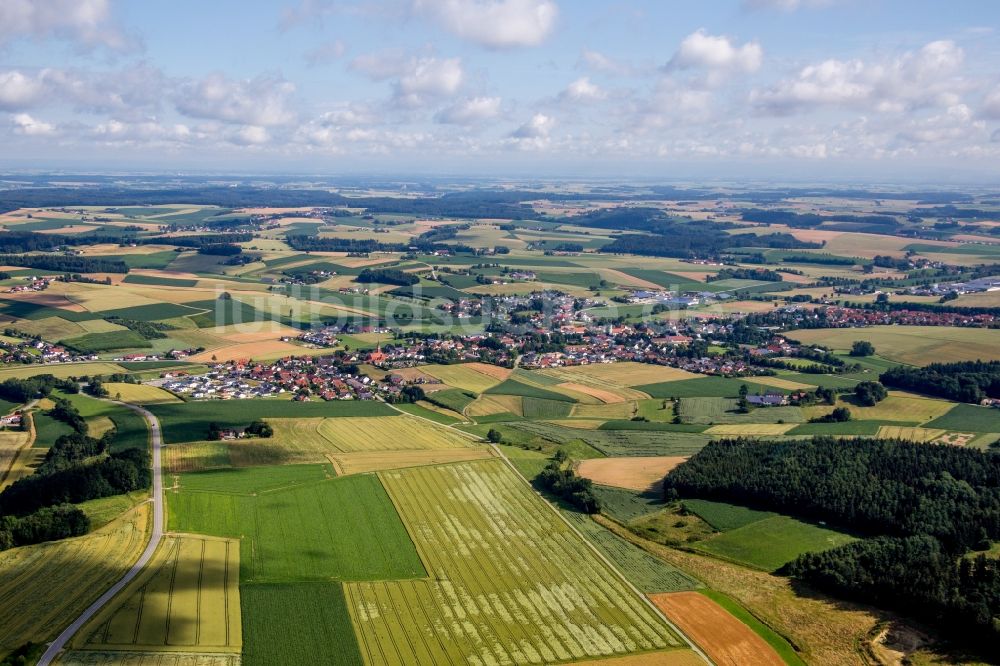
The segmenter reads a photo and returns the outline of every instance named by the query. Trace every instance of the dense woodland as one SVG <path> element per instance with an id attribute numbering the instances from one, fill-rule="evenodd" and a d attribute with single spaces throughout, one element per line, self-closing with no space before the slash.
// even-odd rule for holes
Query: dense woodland
<path id="1" fill-rule="evenodd" d="M 894 388 L 913 391 L 940 397 L 955 401 L 978 404 L 985 398 L 1000 398 L 1000 361 L 975 361 L 951 363 L 934 363 L 922 368 L 899 366 L 890 369 L 880 375 L 880 380 L 884 385 Z"/>
<path id="2" fill-rule="evenodd" d="M 407 286 L 419 283 L 420 279 L 417 275 L 403 271 L 399 269 L 387 268 L 383 269 L 375 268 L 365 268 L 356 276 L 355 281 L 361 283 L 369 283 L 390 284 L 402 286 Z"/>
<path id="3" fill-rule="evenodd" d="M 0 264 L 5 265 L 32 268 L 62 273 L 129 273 L 129 267 L 125 262 L 118 260 L 56 254 L 27 255 L 23 254 L 0 255 Z"/>
<path id="4" fill-rule="evenodd" d="M 803 555 L 782 571 L 830 593 L 895 609 L 935 623 L 966 643 L 997 640 L 995 620 L 1000 614 L 1000 574 L 996 559 L 964 556 L 970 550 L 983 550 L 1000 537 L 1000 457 L 982 451 L 893 440 L 815 438 L 810 441 L 777 442 L 740 439 L 713 442 L 665 477 L 665 497 L 700 497 L 768 509 L 812 520 L 830 522 L 873 537 L 821 553 Z"/>

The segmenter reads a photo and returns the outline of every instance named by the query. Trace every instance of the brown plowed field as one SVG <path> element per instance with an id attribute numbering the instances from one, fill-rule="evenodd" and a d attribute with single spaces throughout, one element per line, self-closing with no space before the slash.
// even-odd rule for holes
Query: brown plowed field
<path id="1" fill-rule="evenodd" d="M 717 664 L 738 664 L 742 666 L 784 666 L 784 661 L 763 639 L 709 598 L 697 592 L 680 592 L 649 595 L 659 609 L 690 638 Z"/>
<path id="2" fill-rule="evenodd" d="M 666 456 L 646 457 L 633 457 L 587 459 L 580 462 L 576 470 L 579 475 L 599 484 L 635 490 L 644 491 L 659 483 L 666 474 L 688 458 L 686 457 L 670 457 Z"/>

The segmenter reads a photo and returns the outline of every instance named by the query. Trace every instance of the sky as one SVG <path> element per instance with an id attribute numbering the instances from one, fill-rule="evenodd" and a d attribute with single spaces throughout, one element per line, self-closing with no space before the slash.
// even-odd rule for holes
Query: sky
<path id="1" fill-rule="evenodd" d="M 819 179 L 941 182 L 996 182 L 1000 177 L 1000 5 L 996 0 L 627 0 L 141 0 L 0 0 L 0 170 L 45 169 L 284 173 L 397 173 L 520 177 Z"/>

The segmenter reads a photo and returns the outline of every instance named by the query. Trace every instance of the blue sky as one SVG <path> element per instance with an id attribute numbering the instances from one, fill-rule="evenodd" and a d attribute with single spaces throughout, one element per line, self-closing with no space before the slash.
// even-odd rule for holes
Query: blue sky
<path id="1" fill-rule="evenodd" d="M 233 1 L 1 0 L 0 5 L 0 167 L 341 173 L 345 172 L 679 178 L 774 178 L 987 181 L 1000 175 L 1000 5 L 990 1 L 790 0 L 641 1 L 543 0 L 343 0 Z"/>

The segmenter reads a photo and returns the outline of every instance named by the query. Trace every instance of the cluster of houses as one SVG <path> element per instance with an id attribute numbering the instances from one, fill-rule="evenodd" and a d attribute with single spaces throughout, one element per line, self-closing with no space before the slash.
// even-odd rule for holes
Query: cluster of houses
<path id="1" fill-rule="evenodd" d="M 402 379 L 398 377 L 389 381 L 377 381 L 366 376 L 350 374 L 332 357 L 287 357 L 270 363 L 258 363 L 239 361 L 211 365 L 208 373 L 190 377 L 181 373 L 169 373 L 162 378 L 151 383 L 171 392 L 197 399 L 240 399 L 267 398 L 285 396 L 298 401 L 321 400 L 374 400 L 378 396 L 390 396 L 400 392 Z"/>
<path id="2" fill-rule="evenodd" d="M 51 277 L 28 277 L 26 284 L 13 285 L 6 291 L 9 293 L 37 292 L 47 290 L 53 278 Z"/>
<path id="3" fill-rule="evenodd" d="M 654 291 L 648 290 L 635 290 L 628 298 L 628 302 L 633 304 L 656 305 L 663 305 L 669 307 L 691 307 L 701 304 L 727 299 L 729 295 L 723 292 L 679 292 L 663 290 Z"/>
<path id="4" fill-rule="evenodd" d="M 94 354 L 80 354 L 67 349 L 62 346 L 35 339 L 25 339 L 17 342 L 11 342 L 0 340 L 0 363 L 6 364 L 63 363 L 98 360 L 98 356 Z"/>
<path id="5" fill-rule="evenodd" d="M 949 312 L 906 310 L 883 311 L 835 306 L 825 306 L 821 312 L 794 306 L 786 306 L 780 310 L 784 313 L 796 313 L 802 321 L 822 319 L 824 327 L 844 328 L 883 325 L 940 326 L 979 327 L 988 327 L 998 323 L 997 315 L 985 314 L 972 315 Z"/>

